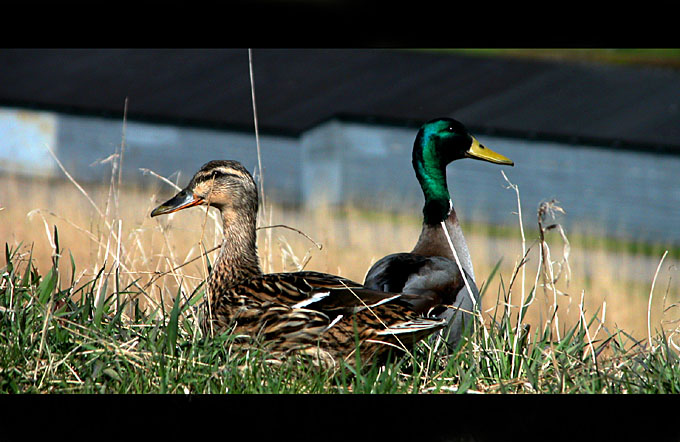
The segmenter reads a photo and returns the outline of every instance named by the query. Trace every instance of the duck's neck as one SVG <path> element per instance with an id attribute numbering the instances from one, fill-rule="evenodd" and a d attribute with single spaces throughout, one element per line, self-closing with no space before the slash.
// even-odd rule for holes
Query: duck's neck
<path id="1" fill-rule="evenodd" d="M 422 228 L 420 235 L 416 244 L 411 253 L 413 253 L 425 256 L 441 256 L 456 261 L 448 241 L 450 240 L 455 250 L 461 265 L 474 280 L 474 272 L 470 254 L 461 228 L 454 210 L 450 215 L 442 222 L 435 224 L 429 224 L 424 222 Z"/>
<path id="2" fill-rule="evenodd" d="M 413 166 L 417 178 L 424 194 L 425 202 L 423 209 L 424 220 L 426 224 L 432 225 L 436 225 L 447 218 L 453 210 L 453 206 L 447 185 L 446 170 L 446 162 L 442 160 L 435 147 L 432 141 L 425 140 L 421 137 L 418 137 L 413 152 Z"/>
<path id="3" fill-rule="evenodd" d="M 262 274 L 259 263 L 256 241 L 256 215 L 238 214 L 231 212 L 223 212 L 224 239 L 220 251 L 208 280 L 208 284 L 211 296 L 225 288 L 229 287 L 245 278 Z"/>
<path id="4" fill-rule="evenodd" d="M 415 172 L 424 194 L 425 202 L 423 209 L 423 225 L 419 239 L 412 252 L 427 256 L 443 256 L 455 260 L 449 244 L 449 238 L 453 245 L 463 268 L 474 277 L 471 259 L 448 189 L 446 175 L 446 165 L 437 155 L 435 149 L 426 147 L 422 149 L 414 149 L 413 162 Z M 446 227 L 446 233 L 442 228 Z"/>

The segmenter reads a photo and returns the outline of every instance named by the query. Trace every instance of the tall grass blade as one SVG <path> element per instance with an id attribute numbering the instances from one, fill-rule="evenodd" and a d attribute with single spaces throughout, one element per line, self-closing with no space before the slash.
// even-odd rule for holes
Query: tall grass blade
<path id="1" fill-rule="evenodd" d="M 491 282 L 498 271 L 502 262 L 503 258 L 500 258 L 495 265 L 490 273 L 488 277 L 483 283 L 479 291 L 480 296 L 480 300 L 482 298 L 488 287 Z"/>
<path id="2" fill-rule="evenodd" d="M 54 242 L 55 246 L 53 258 L 54 267 L 57 269 L 60 256 L 60 250 L 59 241 L 58 230 L 56 225 L 54 225 Z"/>
<path id="3" fill-rule="evenodd" d="M 38 299 L 41 304 L 46 304 L 56 285 L 58 275 L 55 268 L 53 266 L 40 284 L 37 291 Z"/>
<path id="4" fill-rule="evenodd" d="M 73 287 L 75 283 L 76 267 L 74 258 L 70 250 L 69 253 L 71 265 L 71 282 L 70 286 Z"/>
<path id="5" fill-rule="evenodd" d="M 13 270 L 12 255 L 10 251 L 8 243 L 5 243 L 5 249 L 6 265 L 6 269 L 7 273 L 12 274 Z"/>
<path id="6" fill-rule="evenodd" d="M 180 313 L 184 313 L 186 310 L 195 305 L 205 296 L 205 290 L 201 290 L 204 286 L 206 282 L 201 282 L 194 290 L 187 301 L 183 304 L 180 310 Z"/>
<path id="7" fill-rule="evenodd" d="M 27 263 L 26 269 L 22 278 L 21 285 L 23 287 L 28 287 L 32 281 L 35 281 L 35 277 L 31 278 L 33 275 L 33 268 L 32 264 L 33 260 L 33 246 L 31 246 L 29 257 Z"/>
<path id="8" fill-rule="evenodd" d="M 169 322 L 167 328 L 167 349 L 171 356 L 174 356 L 175 354 L 176 345 L 178 332 L 178 321 L 180 309 L 181 291 L 179 287 L 177 295 L 174 301 L 170 316 Z"/>
<path id="9" fill-rule="evenodd" d="M 522 323 L 521 322 L 524 318 L 529 307 L 532 303 L 536 294 L 536 288 L 534 287 L 533 286 L 526 301 L 521 307 L 520 310 L 518 317 L 518 323 Z"/>
<path id="10" fill-rule="evenodd" d="M 94 317 L 93 321 L 96 326 L 98 326 L 101 324 L 101 320 L 104 312 L 104 307 L 106 303 L 106 292 L 108 284 L 107 279 L 104 279 L 100 294 L 97 300 L 95 307 Z"/>

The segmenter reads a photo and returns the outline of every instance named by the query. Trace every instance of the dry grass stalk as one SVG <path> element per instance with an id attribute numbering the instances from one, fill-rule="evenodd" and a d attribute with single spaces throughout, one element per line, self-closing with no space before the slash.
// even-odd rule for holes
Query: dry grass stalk
<path id="1" fill-rule="evenodd" d="M 594 364 L 597 364 L 594 347 L 593 346 L 593 341 L 591 338 L 588 327 L 588 324 L 586 320 L 584 312 L 583 303 L 585 292 L 583 289 L 581 293 L 581 298 L 579 306 L 579 310 L 582 326 L 584 328 L 588 342 L 591 352 L 591 356 Z M 584 359 L 586 356 L 584 353 Z"/>
<path id="2" fill-rule="evenodd" d="M 515 191 L 517 203 L 517 210 L 518 222 L 520 230 L 522 250 L 522 257 L 518 263 L 516 263 L 516 267 L 518 270 L 521 266 L 522 271 L 521 288 L 521 301 L 520 305 L 524 306 L 525 294 L 525 283 L 526 269 L 524 265 L 527 259 L 528 251 L 526 247 L 526 241 L 522 218 L 522 212 L 520 194 L 518 186 L 510 182 L 503 170 L 500 171 L 504 179 L 508 184 L 507 188 L 511 188 Z M 508 293 L 509 304 L 512 304 L 512 290 L 511 290 L 514 279 L 514 273 L 509 286 Z"/>
<path id="3" fill-rule="evenodd" d="M 531 246 L 527 249 L 522 217 L 521 200 L 518 186 L 510 182 L 502 169 L 501 173 L 509 187 L 515 191 L 517 203 L 517 212 L 521 238 L 522 252 L 521 259 L 517 262 L 508 287 L 508 304 L 512 305 L 512 287 L 520 267 L 522 272 L 521 287 L 521 300 L 519 306 L 516 329 L 513 340 L 511 367 L 511 373 L 514 373 L 517 353 L 517 346 L 522 324 L 522 309 L 528 308 L 529 304 L 533 302 L 534 297 L 529 303 L 525 305 L 526 296 L 525 291 L 526 269 L 526 264 L 528 260 L 528 254 L 531 249 Z M 510 317 L 509 307 L 507 313 Z M 520 364 L 519 370 L 522 370 Z"/>
<path id="4" fill-rule="evenodd" d="M 555 199 L 540 204 L 537 212 L 539 231 L 539 237 L 541 248 L 541 258 L 543 282 L 544 293 L 545 295 L 546 288 L 550 288 L 553 294 L 553 304 L 551 309 L 548 314 L 547 326 L 554 322 L 557 339 L 560 343 L 559 319 L 557 312 L 558 307 L 557 300 L 558 291 L 555 284 L 561 275 L 563 267 L 567 269 L 567 279 L 568 281 L 570 272 L 568 260 L 570 249 L 569 243 L 562 227 L 558 222 L 547 226 L 543 224 L 547 216 L 549 216 L 554 219 L 556 212 L 565 213 L 563 209 L 558 205 Z M 545 233 L 553 228 L 558 230 L 564 242 L 563 259 L 557 262 L 553 262 L 551 258 L 549 246 L 545 238 Z M 553 268 L 556 263 L 559 267 L 559 271 L 556 273 Z M 560 292 L 561 295 L 566 295 Z"/>
<path id="5" fill-rule="evenodd" d="M 264 190 L 264 180 L 261 155 L 261 151 L 259 134 L 258 117 L 256 103 L 253 62 L 252 49 L 248 48 L 248 55 L 249 76 L 250 82 L 254 127 L 258 165 L 257 176 L 259 183 L 260 207 L 262 208 L 258 212 L 258 224 L 265 224 L 267 217 L 267 213 L 266 196 Z M 272 271 L 272 258 L 271 253 L 272 247 L 272 238 L 271 233 L 269 230 L 265 236 L 265 250 L 268 252 L 263 263 L 263 267 L 267 273 Z M 270 217 L 269 224 L 271 224 L 271 212 Z"/>
<path id="6" fill-rule="evenodd" d="M 666 250 L 663 255 L 656 269 L 654 277 L 652 283 L 650 291 L 649 298 L 647 313 L 647 321 L 648 341 L 650 349 L 652 349 L 651 322 L 651 309 L 653 293 L 656 282 L 660 269 L 665 258 L 668 253 L 668 250 Z"/>

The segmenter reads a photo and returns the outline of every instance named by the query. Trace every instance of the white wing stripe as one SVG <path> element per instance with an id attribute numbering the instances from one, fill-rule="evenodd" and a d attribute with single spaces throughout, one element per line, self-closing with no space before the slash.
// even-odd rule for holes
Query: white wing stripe
<path id="1" fill-rule="evenodd" d="M 374 304 L 370 305 L 367 306 L 369 307 L 375 307 L 391 301 L 401 296 L 401 294 L 397 294 L 397 295 L 387 298 L 384 299 Z"/>
<path id="2" fill-rule="evenodd" d="M 324 332 L 328 330 L 332 327 L 344 317 L 342 316 L 344 315 L 340 314 L 324 329 Z"/>
<path id="3" fill-rule="evenodd" d="M 319 301 L 323 299 L 328 296 L 329 296 L 330 292 L 331 291 L 326 291 L 328 292 L 320 292 L 315 294 L 310 298 L 300 302 L 293 305 L 292 308 L 302 308 Z"/>
<path id="4" fill-rule="evenodd" d="M 443 324 L 444 320 L 440 321 L 432 320 L 429 321 L 426 320 L 422 321 L 412 321 L 396 324 L 390 327 L 380 331 L 375 334 L 380 335 L 390 335 L 406 333 L 412 333 L 419 330 L 425 330 L 437 327 Z"/>

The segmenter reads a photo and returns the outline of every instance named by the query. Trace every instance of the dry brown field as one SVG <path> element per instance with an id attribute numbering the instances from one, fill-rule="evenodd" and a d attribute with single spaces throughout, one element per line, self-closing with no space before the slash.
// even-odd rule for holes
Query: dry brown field
<path id="1" fill-rule="evenodd" d="M 210 250 L 220 243 L 220 227 L 213 209 L 208 213 L 201 207 L 154 219 L 148 215 L 156 205 L 174 194 L 174 188 L 160 179 L 146 187 L 132 185 L 82 184 L 82 191 L 71 181 L 1 176 L 0 184 L 0 243 L 20 248 L 25 256 L 32 254 L 42 275 L 49 269 L 54 248 L 54 226 L 58 228 L 59 243 L 63 251 L 60 263 L 63 281 L 72 277 L 81 284 L 93 278 L 102 267 L 111 280 L 117 271 L 123 287 L 133 283 L 145 291 L 143 305 L 171 304 L 179 285 L 189 294 L 207 275 L 206 261 L 201 256 L 201 249 Z M 572 241 L 568 255 L 569 279 L 566 267 L 554 287 L 543 287 L 541 278 L 526 320 L 535 330 L 543 326 L 557 304 L 557 328 L 566 329 L 579 320 L 597 318 L 589 327 L 595 340 L 601 327 L 624 330 L 637 339 L 646 340 L 649 328 L 653 334 L 660 328 L 669 330 L 677 327 L 678 309 L 674 305 L 680 298 L 680 276 L 676 260 L 667 255 L 661 264 L 662 253 L 635 254 L 604 247 L 588 246 Z M 390 253 L 411 250 L 420 231 L 420 213 L 396 214 L 372 212 L 356 207 L 321 207 L 311 210 L 281 207 L 266 201 L 259 220 L 259 226 L 285 225 L 305 233 L 308 238 L 295 231 L 279 227 L 258 230 L 258 244 L 262 266 L 266 272 L 313 270 L 338 274 L 361 282 L 367 270 L 379 258 Z M 519 226 L 511 234 L 495 235 L 485 226 L 464 224 L 463 228 L 472 256 L 477 284 L 486 286 L 482 309 L 485 320 L 490 321 L 498 306 L 515 309 L 536 285 L 539 266 L 538 225 L 524 225 L 525 248 L 529 250 L 526 264 L 515 272 L 523 252 L 523 243 Z M 555 272 L 560 268 L 557 262 L 563 258 L 564 242 L 558 233 L 553 231 L 546 236 Z M 73 256 L 76 272 L 72 276 L 69 254 Z M 501 264 L 491 281 L 487 281 L 499 260 Z M 114 283 L 108 283 L 108 291 L 114 290 Z M 512 285 L 508 298 L 502 299 Z M 207 255 L 214 260 L 215 251 Z"/>

